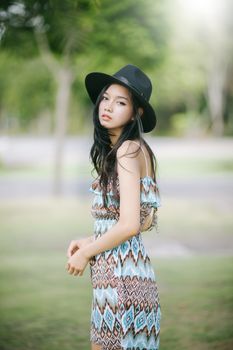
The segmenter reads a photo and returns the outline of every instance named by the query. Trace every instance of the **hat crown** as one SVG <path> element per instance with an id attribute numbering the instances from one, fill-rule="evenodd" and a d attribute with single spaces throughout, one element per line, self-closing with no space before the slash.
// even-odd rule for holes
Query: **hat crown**
<path id="1" fill-rule="evenodd" d="M 124 83 L 128 85 L 147 101 L 149 101 L 152 91 L 152 85 L 150 80 L 147 75 L 134 65 L 128 64 L 115 73 L 113 76 L 120 80 Z"/>

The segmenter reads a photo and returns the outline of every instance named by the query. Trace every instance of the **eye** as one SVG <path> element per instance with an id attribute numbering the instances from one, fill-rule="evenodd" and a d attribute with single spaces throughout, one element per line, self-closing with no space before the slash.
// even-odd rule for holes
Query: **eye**
<path id="1" fill-rule="evenodd" d="M 103 96 L 102 100 L 108 100 L 108 97 L 107 96 Z"/>
<path id="2" fill-rule="evenodd" d="M 126 104 L 124 102 L 118 101 L 119 104 L 125 106 Z"/>

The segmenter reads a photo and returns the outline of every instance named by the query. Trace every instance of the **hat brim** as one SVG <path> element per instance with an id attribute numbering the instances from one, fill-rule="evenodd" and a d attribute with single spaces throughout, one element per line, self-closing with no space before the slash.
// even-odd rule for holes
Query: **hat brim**
<path id="1" fill-rule="evenodd" d="M 116 77 L 104 73 L 96 72 L 92 72 L 87 75 L 85 79 L 85 86 L 91 101 L 95 104 L 99 95 L 102 90 L 106 85 L 116 83 L 124 86 L 130 90 L 137 98 L 140 104 L 144 111 L 143 115 L 141 117 L 142 124 L 143 128 L 143 132 L 145 133 L 149 132 L 155 128 L 157 120 L 155 112 L 153 108 L 148 101 L 147 101 L 132 87 L 128 85 Z"/>

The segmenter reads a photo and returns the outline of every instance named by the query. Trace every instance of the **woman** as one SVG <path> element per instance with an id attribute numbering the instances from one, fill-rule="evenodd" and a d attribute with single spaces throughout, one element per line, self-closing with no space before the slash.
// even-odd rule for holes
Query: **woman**
<path id="1" fill-rule="evenodd" d="M 142 241 L 141 232 L 152 229 L 157 223 L 156 211 L 160 204 L 155 172 L 156 160 L 152 151 L 142 137 L 142 132 L 150 132 L 156 126 L 156 115 L 149 101 L 152 90 L 150 79 L 137 67 L 133 65 L 126 65 L 112 76 L 107 74 L 94 72 L 87 75 L 85 81 L 87 91 L 92 101 L 95 105 L 93 116 L 94 128 L 94 143 L 91 149 L 90 155 L 98 176 L 91 186 L 90 191 L 95 194 L 92 207 L 92 214 L 95 219 L 94 228 L 94 236 L 72 241 L 67 252 L 68 258 L 67 269 L 69 273 L 75 276 L 81 276 L 88 263 L 90 263 L 93 294 L 91 325 L 91 336 L 92 350 L 155 350 L 159 349 L 159 341 L 161 310 L 158 291 L 154 273 L 151 263 Z"/>

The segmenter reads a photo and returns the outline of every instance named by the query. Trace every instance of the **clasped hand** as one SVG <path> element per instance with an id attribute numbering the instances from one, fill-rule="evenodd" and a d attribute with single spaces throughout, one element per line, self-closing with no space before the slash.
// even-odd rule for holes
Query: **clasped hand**
<path id="1" fill-rule="evenodd" d="M 85 269 L 89 261 L 88 257 L 85 255 L 83 247 L 85 246 L 87 242 L 84 242 L 84 238 L 83 240 L 72 241 L 69 247 L 67 252 L 68 260 L 66 267 L 67 270 L 69 274 L 76 276 L 82 276 Z"/>

